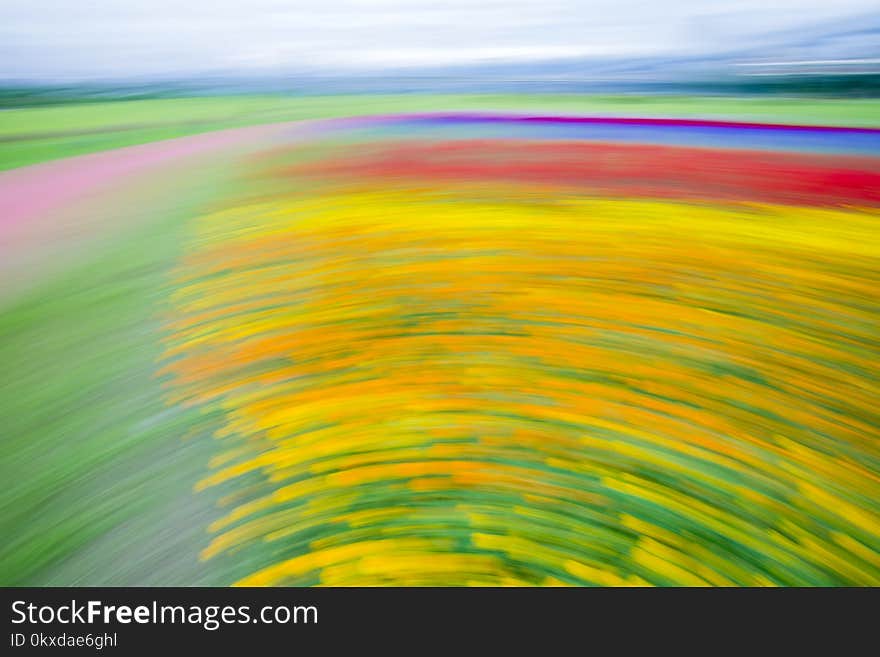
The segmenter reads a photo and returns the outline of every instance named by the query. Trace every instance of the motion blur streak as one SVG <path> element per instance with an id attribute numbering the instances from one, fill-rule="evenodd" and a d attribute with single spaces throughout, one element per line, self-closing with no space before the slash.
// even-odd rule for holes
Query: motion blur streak
<path id="1" fill-rule="evenodd" d="M 171 408 L 194 407 L 220 422 L 218 450 L 195 495 L 222 489 L 225 515 L 209 524 L 213 538 L 201 557 L 234 562 L 242 585 L 880 585 L 880 399 L 877 376 L 880 261 L 877 132 L 652 123 L 650 145 L 625 144 L 630 125 L 616 125 L 618 141 L 603 133 L 558 133 L 565 120 L 408 117 L 337 124 L 310 143 L 276 147 L 253 160 L 252 191 L 194 221 L 170 288 L 162 371 Z"/>

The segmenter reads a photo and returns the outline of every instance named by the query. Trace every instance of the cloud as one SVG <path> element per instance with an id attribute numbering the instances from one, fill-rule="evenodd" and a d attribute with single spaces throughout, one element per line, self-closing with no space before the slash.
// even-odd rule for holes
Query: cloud
<path id="1" fill-rule="evenodd" d="M 561 57 L 595 57 L 709 53 L 736 43 L 759 42 L 762 34 L 873 10 L 874 0 L 839 0 L 834 3 L 815 0 L 739 0 L 672 0 L 647 2 L 643 0 L 504 0 L 425 2 L 418 0 L 194 0 L 188 3 L 168 0 L 99 0 L 77 3 L 66 0 L 4 0 L 0 15 L 0 77 L 141 75 L 265 69 L 344 69 L 463 64 L 471 62 L 540 60 Z"/>

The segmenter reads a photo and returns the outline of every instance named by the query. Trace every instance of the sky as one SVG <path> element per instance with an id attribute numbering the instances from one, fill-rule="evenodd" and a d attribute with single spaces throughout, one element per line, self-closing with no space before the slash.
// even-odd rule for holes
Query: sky
<path id="1" fill-rule="evenodd" d="M 800 30 L 879 13 L 877 0 L 454 0 L 9 0 L 0 0 L 0 79 L 94 79 L 133 76 L 174 76 L 209 72 L 360 71 L 497 62 L 510 63 L 566 58 L 605 58 L 701 55 L 772 44 L 797 34 Z"/>

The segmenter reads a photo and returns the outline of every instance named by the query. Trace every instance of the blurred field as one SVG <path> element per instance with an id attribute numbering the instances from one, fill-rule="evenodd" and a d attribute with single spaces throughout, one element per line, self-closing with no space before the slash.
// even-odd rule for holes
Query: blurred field
<path id="1" fill-rule="evenodd" d="M 33 164 L 38 162 L 220 129 L 285 121 L 390 113 L 462 111 L 467 110 L 540 112 L 564 114 L 627 115 L 665 117 L 697 117 L 752 121 L 842 125 L 867 127 L 880 126 L 880 101 L 875 99 L 717 98 L 673 96 L 515 95 L 364 95 L 353 95 L 288 97 L 284 96 L 244 96 L 99 102 L 67 105 L 3 110 L 0 114 L 0 170 Z"/>
<path id="2" fill-rule="evenodd" d="M 878 428 L 878 157 L 878 132 L 730 128 L 699 124 L 589 125 L 436 116 L 302 125 L 291 121 L 376 114 L 509 111 L 535 114 L 696 118 L 856 127 L 880 127 L 879 101 L 635 97 L 365 96 L 351 97 L 253 97 L 126 101 L 3 111 L 0 121 L 0 202 L 21 221 L 0 221 L 4 281 L 0 302 L 0 477 L 8 483 L 0 501 L 0 580 L 4 584 L 291 584 L 860 585 L 880 583 L 880 454 Z M 265 124 L 187 141 L 99 153 L 171 137 Z"/>

